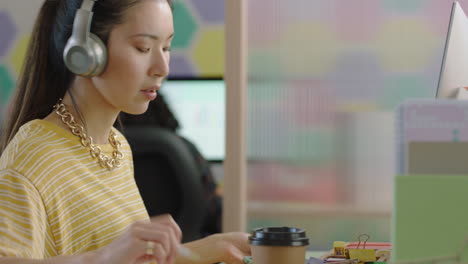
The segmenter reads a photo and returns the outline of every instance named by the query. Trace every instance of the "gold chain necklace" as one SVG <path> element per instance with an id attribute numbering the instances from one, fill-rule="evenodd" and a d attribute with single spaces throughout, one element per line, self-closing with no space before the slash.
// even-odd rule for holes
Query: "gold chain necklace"
<path id="1" fill-rule="evenodd" d="M 125 156 L 119 151 L 121 144 L 116 138 L 115 133 L 111 130 L 108 140 L 111 145 L 114 149 L 112 159 L 103 153 L 100 147 L 95 145 L 93 141 L 92 137 L 87 136 L 82 125 L 78 124 L 74 119 L 73 115 L 67 110 L 65 106 L 60 98 L 58 103 L 54 105 L 54 109 L 56 114 L 60 116 L 64 124 L 68 126 L 73 134 L 79 137 L 82 145 L 90 150 L 90 153 L 93 158 L 97 158 L 100 165 L 110 170 L 121 166 L 120 162 Z"/>

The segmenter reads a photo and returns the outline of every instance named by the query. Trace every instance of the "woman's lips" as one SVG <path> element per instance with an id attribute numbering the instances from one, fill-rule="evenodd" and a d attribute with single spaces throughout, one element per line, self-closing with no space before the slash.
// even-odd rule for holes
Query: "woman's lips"
<path id="1" fill-rule="evenodd" d="M 157 91 L 159 90 L 161 86 L 159 85 L 154 85 L 152 86 L 142 90 L 141 91 L 145 96 L 148 100 L 152 100 L 156 99 L 157 95 Z"/>
<path id="2" fill-rule="evenodd" d="M 141 90 L 141 91 L 145 96 L 148 100 L 152 100 L 156 99 L 157 95 L 156 90 L 152 90 L 151 89 L 147 90 Z"/>

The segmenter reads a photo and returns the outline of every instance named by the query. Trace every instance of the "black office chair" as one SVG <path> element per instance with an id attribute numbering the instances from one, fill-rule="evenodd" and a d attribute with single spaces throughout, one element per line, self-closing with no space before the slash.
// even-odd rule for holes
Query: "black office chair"
<path id="1" fill-rule="evenodd" d="M 133 153 L 135 172 L 135 179 L 146 207 L 150 216 L 167 213 L 171 214 L 180 227 L 183 233 L 183 243 L 202 238 L 201 231 L 206 210 L 207 203 L 202 184 L 200 170 L 191 151 L 181 138 L 171 131 L 164 128 L 147 126 L 126 127 L 123 131 L 132 149 Z"/>

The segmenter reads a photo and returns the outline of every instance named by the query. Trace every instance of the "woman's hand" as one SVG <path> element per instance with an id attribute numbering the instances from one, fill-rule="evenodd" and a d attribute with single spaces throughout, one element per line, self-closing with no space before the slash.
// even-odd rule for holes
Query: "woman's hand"
<path id="1" fill-rule="evenodd" d="M 217 234 L 212 237 L 215 239 L 215 247 L 220 255 L 220 261 L 224 262 L 227 264 L 244 264 L 243 260 L 245 256 L 251 256 L 250 244 L 249 246 L 248 241 L 249 234 L 245 233 L 235 232 L 229 233 Z"/>
<path id="2" fill-rule="evenodd" d="M 243 257 L 251 255 L 250 247 L 248 243 L 248 239 L 249 233 L 234 232 L 228 233 L 216 234 L 199 240 L 184 244 L 184 245 L 192 250 L 202 258 L 197 262 L 191 262 L 184 259 L 178 259 L 177 263 L 204 264 L 209 264 L 221 262 L 228 264 L 244 264 Z"/>
<path id="3" fill-rule="evenodd" d="M 176 258 L 182 235 L 179 227 L 169 214 L 152 217 L 149 221 L 138 221 L 130 225 L 128 229 L 123 234 L 108 245 L 96 251 L 95 254 L 97 262 L 102 263 L 125 264 L 133 263 L 131 264 L 143 263 L 156 260 L 158 264 L 173 264 Z"/>

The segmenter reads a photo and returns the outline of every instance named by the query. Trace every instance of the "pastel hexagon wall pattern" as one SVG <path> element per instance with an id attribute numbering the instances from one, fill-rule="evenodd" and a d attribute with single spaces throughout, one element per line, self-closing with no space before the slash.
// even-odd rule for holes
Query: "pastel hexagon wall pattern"
<path id="1" fill-rule="evenodd" d="M 191 2 L 196 12 L 204 24 L 213 25 L 220 25 L 224 23 L 224 0 L 192 0 Z"/>
<path id="2" fill-rule="evenodd" d="M 377 36 L 374 44 L 378 57 L 382 64 L 388 71 L 397 72 L 413 72 L 421 69 L 430 62 L 432 55 L 440 45 L 441 39 L 436 37 L 430 29 L 419 20 L 415 18 L 401 18 L 397 19 L 390 19 L 382 26 L 381 30 Z"/>
<path id="3" fill-rule="evenodd" d="M 12 76 L 6 66 L 0 64 L 0 104 L 5 104 L 13 91 L 14 85 L 15 85 L 14 80 Z"/>
<path id="4" fill-rule="evenodd" d="M 23 65 L 27 48 L 30 40 L 30 36 L 28 35 L 22 35 L 18 40 L 16 45 L 11 51 L 10 62 L 16 74 L 19 74 Z"/>
<path id="5" fill-rule="evenodd" d="M 198 40 L 195 44 L 193 51 L 193 59 L 202 77 L 219 76 L 224 70 L 224 31 L 221 27 L 215 28 L 207 27 L 206 29 L 202 30 L 199 34 Z"/>
<path id="6" fill-rule="evenodd" d="M 224 0 L 176 0 L 174 3 L 174 18 L 175 36 L 172 45 L 172 56 L 178 58 L 171 61 L 171 72 L 170 76 L 174 78 L 189 77 L 220 77 L 224 75 Z"/>
<path id="7" fill-rule="evenodd" d="M 197 73 L 198 72 L 192 62 L 192 61 L 189 56 L 186 55 L 181 53 L 177 53 L 179 54 L 173 54 L 171 55 L 170 64 L 170 68 L 169 66 L 171 73 L 169 74 L 173 76 L 184 77 L 190 77 Z M 176 72 L 175 74 L 172 72 Z"/>
<path id="8" fill-rule="evenodd" d="M 193 38 L 196 33 L 198 26 L 198 22 L 188 7 L 184 2 L 180 1 L 174 1 L 174 26 L 175 34 L 174 38 L 172 42 L 172 48 L 177 49 L 184 49 L 189 48 Z"/>
<path id="9" fill-rule="evenodd" d="M 16 29 L 12 16 L 5 10 L 1 10 L 0 8 L 0 58 L 2 58 L 6 56 L 8 51 L 15 39 L 16 33 Z"/>
<path id="10" fill-rule="evenodd" d="M 388 156 L 392 151 L 393 142 L 382 140 L 393 131 L 392 113 L 396 106 L 410 98 L 434 98 L 436 90 L 450 14 L 452 1 L 428 0 L 407 1 L 403 0 L 356 0 L 344 1 L 296 0 L 292 1 L 272 0 L 248 1 L 248 109 L 247 155 L 253 162 L 249 166 L 249 186 L 256 186 L 249 191 L 249 196 L 259 201 L 284 200 L 317 204 L 324 202 L 323 197 L 306 197 L 310 190 L 321 189 L 330 195 L 329 199 L 344 199 L 358 205 L 364 200 L 357 191 L 349 197 L 351 187 L 332 180 L 339 179 L 352 182 L 363 182 L 371 179 L 378 186 L 391 184 L 391 168 L 395 165 Z M 377 196 L 369 205 L 385 208 L 391 206 L 391 192 L 385 192 Z M 299 170 L 310 176 L 298 180 L 293 172 Z M 460 0 L 461 6 L 468 12 L 468 0 Z M 278 198 L 278 189 L 290 192 L 282 198 Z M 283 171 L 271 169 L 282 165 Z M 297 180 L 303 184 L 290 183 Z M 262 164 L 256 167 L 255 161 Z"/>
<path id="11" fill-rule="evenodd" d="M 451 2 L 438 0 L 392 1 L 353 0 L 344 2 L 336 0 L 324 2 L 318 0 L 289 2 L 278 2 L 268 5 L 260 1 L 249 1 L 249 53 L 248 64 L 252 74 L 271 78 L 281 76 L 311 77 L 326 81 L 332 90 L 340 93 L 340 101 L 350 100 L 349 105 L 360 102 L 364 105 L 375 105 L 376 101 L 367 100 L 389 93 L 383 88 L 378 92 L 372 90 L 373 95 L 365 94 L 359 100 L 359 92 L 348 88 L 361 86 L 364 81 L 373 85 L 384 82 L 380 87 L 395 87 L 392 85 L 385 85 L 386 81 L 393 83 L 421 84 L 436 80 L 437 69 L 441 59 L 451 6 Z M 224 72 L 224 0 L 175 0 L 174 11 L 174 21 L 176 32 L 172 47 L 171 77 L 193 77 L 222 76 Z M 0 4 L 0 61 L 15 81 L 21 65 L 32 25 L 31 12 L 21 13 L 25 6 L 21 1 L 11 0 L 2 0 Z M 395 98 L 404 98 L 405 89 L 395 89 L 396 94 L 391 101 L 398 102 Z M 30 10 L 39 10 L 42 0 L 30 1 Z M 409 74 L 419 74 L 420 81 L 405 77 Z M 278 26 L 281 30 L 262 24 L 266 21 Z M 461 0 L 460 4 L 466 9 L 468 0 Z M 367 81 L 363 79 L 367 68 L 370 72 Z M 379 106 L 392 107 L 387 101 Z M 431 94 L 427 91 L 407 94 Z M 308 48 L 302 51 L 305 44 Z M 389 80 L 401 80 L 396 82 Z"/>

